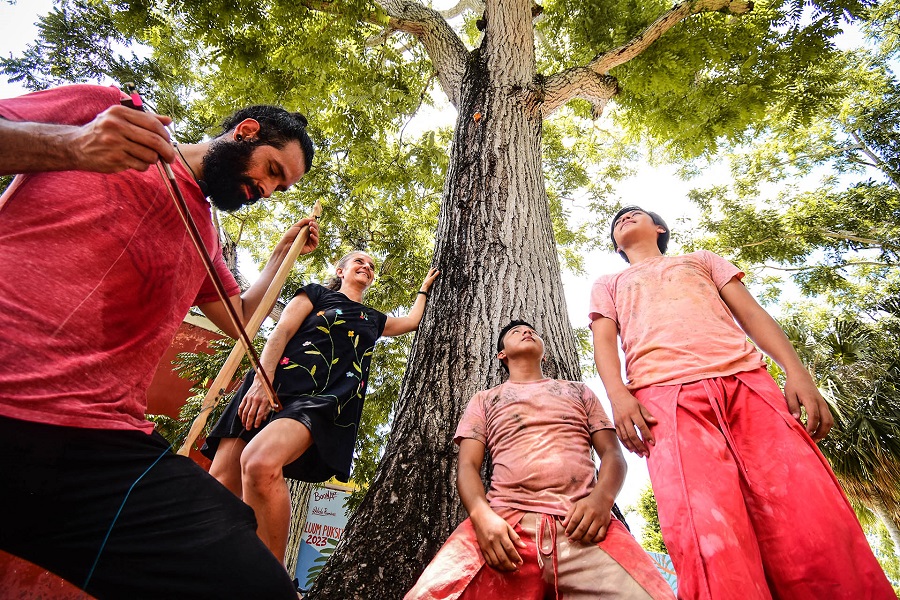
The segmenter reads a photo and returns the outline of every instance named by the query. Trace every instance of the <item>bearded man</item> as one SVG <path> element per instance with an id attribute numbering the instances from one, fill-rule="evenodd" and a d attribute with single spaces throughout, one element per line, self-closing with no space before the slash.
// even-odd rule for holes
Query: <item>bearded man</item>
<path id="1" fill-rule="evenodd" d="M 161 173 L 154 166 L 160 159 L 170 164 L 233 307 L 246 324 L 302 227 L 310 224 L 310 238 L 302 252 L 311 252 L 318 243 L 318 227 L 304 218 L 282 237 L 257 281 L 242 294 L 225 264 L 207 197 L 220 209 L 232 211 L 294 185 L 310 169 L 314 151 L 303 115 L 272 106 L 252 106 L 225 121 L 222 134 L 208 142 L 173 147 L 164 126 L 172 120 L 124 106 L 129 97 L 114 87 L 74 85 L 0 101 L 0 174 L 19 174 L 0 199 L 0 423 L 0 478 L 4 483 L 0 511 L 0 548 L 51 570 L 96 597 L 297 598 L 286 571 L 258 539 L 253 512 L 190 460 L 173 454 L 145 417 L 147 387 L 189 307 L 196 305 L 226 334 L 237 335 L 182 222 Z"/>

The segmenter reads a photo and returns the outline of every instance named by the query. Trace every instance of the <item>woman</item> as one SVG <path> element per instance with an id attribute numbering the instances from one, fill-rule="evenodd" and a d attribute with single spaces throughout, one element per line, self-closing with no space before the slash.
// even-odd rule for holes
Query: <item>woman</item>
<path id="1" fill-rule="evenodd" d="M 209 473 L 255 510 L 260 538 L 280 560 L 284 561 L 290 517 L 290 497 L 283 476 L 310 482 L 322 482 L 335 475 L 340 481 L 348 481 L 373 349 L 378 337 L 401 335 L 417 329 L 423 315 L 429 290 L 440 271 L 431 268 L 422 285 L 411 311 L 407 317 L 389 317 L 362 304 L 363 295 L 374 280 L 374 261 L 365 252 L 355 251 L 339 259 L 335 276 L 326 287 L 312 283 L 300 289 L 284 310 L 261 355 L 261 364 L 267 373 L 274 373 L 273 386 L 284 409 L 271 414 L 267 397 L 251 371 L 207 439 L 202 453 L 214 460 Z"/>

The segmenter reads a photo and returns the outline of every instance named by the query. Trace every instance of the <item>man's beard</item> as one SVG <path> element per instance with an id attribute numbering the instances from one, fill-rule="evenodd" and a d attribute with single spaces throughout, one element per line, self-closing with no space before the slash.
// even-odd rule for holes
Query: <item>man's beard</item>
<path id="1" fill-rule="evenodd" d="M 260 199 L 257 186 L 246 174 L 255 145 L 249 143 L 234 141 L 224 138 L 212 142 L 202 161 L 204 177 L 210 202 L 217 208 L 229 212 L 235 211 L 245 205 L 253 204 Z M 251 198 L 247 197 L 244 185 L 250 190 Z"/>

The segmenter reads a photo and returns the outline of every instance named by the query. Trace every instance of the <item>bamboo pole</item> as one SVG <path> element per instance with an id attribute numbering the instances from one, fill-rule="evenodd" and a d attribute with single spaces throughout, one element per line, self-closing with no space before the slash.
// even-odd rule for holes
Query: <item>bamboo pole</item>
<path id="1" fill-rule="evenodd" d="M 198 415 L 193 422 L 183 443 L 177 453 L 184 456 L 189 454 L 191 447 L 205 427 L 209 414 L 225 394 L 244 355 L 245 347 L 243 340 L 239 339 L 212 384 L 203 401 Z M 283 285 L 302 249 L 308 240 L 309 230 L 307 225 L 298 234 L 254 313 L 250 318 L 245 328 L 249 336 L 255 336 L 264 320 L 268 317 L 280 294 Z M 318 218 L 322 212 L 321 204 L 317 201 L 310 214 L 310 218 Z"/>

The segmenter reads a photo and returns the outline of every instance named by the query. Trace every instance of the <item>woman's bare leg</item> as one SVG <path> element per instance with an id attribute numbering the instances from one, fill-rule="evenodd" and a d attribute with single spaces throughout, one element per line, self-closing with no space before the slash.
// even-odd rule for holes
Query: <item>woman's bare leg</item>
<path id="1" fill-rule="evenodd" d="M 249 443 L 241 454 L 240 461 L 243 495 L 243 500 L 252 507 L 256 515 L 258 527 L 257 531 L 260 538 L 279 560 L 284 561 L 288 535 L 291 509 L 289 492 L 282 473 L 283 466 L 297 460 L 313 443 L 309 429 L 299 422 L 286 418 L 272 421 Z"/>

